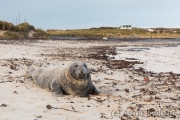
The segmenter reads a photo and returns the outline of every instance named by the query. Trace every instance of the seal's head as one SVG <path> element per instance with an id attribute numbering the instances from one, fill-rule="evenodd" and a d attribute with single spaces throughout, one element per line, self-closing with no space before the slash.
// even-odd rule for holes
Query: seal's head
<path id="1" fill-rule="evenodd" d="M 75 62 L 74 63 L 70 65 L 70 73 L 73 78 L 77 80 L 83 79 L 84 80 L 88 78 L 89 78 L 90 74 L 89 70 L 85 62 L 79 61 Z"/>

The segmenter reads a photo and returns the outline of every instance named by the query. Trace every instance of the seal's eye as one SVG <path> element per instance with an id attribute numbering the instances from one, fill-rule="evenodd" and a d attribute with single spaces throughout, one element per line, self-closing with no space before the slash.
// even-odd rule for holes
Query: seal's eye
<path id="1" fill-rule="evenodd" d="M 78 67 L 78 65 L 75 65 L 75 67 Z"/>

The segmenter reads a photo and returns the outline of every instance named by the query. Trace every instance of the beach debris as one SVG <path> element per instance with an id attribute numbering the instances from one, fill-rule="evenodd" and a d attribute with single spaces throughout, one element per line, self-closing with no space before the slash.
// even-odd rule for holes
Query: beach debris
<path id="1" fill-rule="evenodd" d="M 88 107 L 90 107 L 90 105 L 85 106 Z"/>
<path id="2" fill-rule="evenodd" d="M 114 69 L 120 69 L 127 68 L 131 68 L 134 66 L 132 65 L 139 64 L 143 64 L 143 62 L 137 61 L 133 61 L 119 60 L 111 60 L 106 64 L 109 68 Z"/>
<path id="3" fill-rule="evenodd" d="M 35 117 L 37 118 L 44 118 L 40 115 L 38 116 Z"/>
<path id="4" fill-rule="evenodd" d="M 149 78 L 148 77 L 144 77 L 144 81 L 147 83 L 149 83 Z"/>
<path id="5" fill-rule="evenodd" d="M 7 73 L 12 74 L 12 72 L 10 71 Z"/>
<path id="6" fill-rule="evenodd" d="M 131 117 L 126 114 L 123 114 L 123 116 L 121 116 L 121 120 L 129 120 L 130 118 Z"/>
<path id="7" fill-rule="evenodd" d="M 131 92 L 129 90 L 129 89 L 126 88 L 125 91 L 127 93 Z"/>
<path id="8" fill-rule="evenodd" d="M 15 94 L 18 94 L 17 91 L 12 92 Z"/>
<path id="9" fill-rule="evenodd" d="M 115 91 L 121 91 L 119 89 L 115 89 Z"/>
<path id="10" fill-rule="evenodd" d="M 101 114 L 100 118 L 106 118 L 106 116 L 104 115 L 107 115 L 103 113 L 99 113 Z"/>
<path id="11" fill-rule="evenodd" d="M 0 66 L 7 66 L 7 64 L 3 64 Z"/>
<path id="12" fill-rule="evenodd" d="M 54 107 L 48 104 L 46 107 L 46 108 L 50 110 L 53 109 L 62 109 L 68 111 L 76 112 L 78 113 L 82 113 L 78 111 L 77 111 L 74 109 L 73 108 L 75 107 L 72 108 L 72 105 L 71 107 L 73 110 L 71 110 L 64 108 L 58 107 Z"/>
<path id="13" fill-rule="evenodd" d="M 54 108 L 50 105 L 47 105 L 46 107 L 47 109 L 51 109 Z"/>
<path id="14" fill-rule="evenodd" d="M 157 111 L 153 108 L 149 108 L 151 109 L 147 109 L 147 114 L 151 116 L 154 116 L 155 118 L 154 113 Z"/>
<path id="15" fill-rule="evenodd" d="M 74 111 L 76 109 L 71 105 L 71 107 Z"/>
<path id="16" fill-rule="evenodd" d="M 114 80 L 116 79 L 108 78 L 104 78 L 104 80 Z"/>
<path id="17" fill-rule="evenodd" d="M 27 85 L 24 86 L 28 89 L 29 89 L 31 88 L 27 87 Z"/>
<path id="18" fill-rule="evenodd" d="M 88 100 L 92 100 L 91 99 L 95 101 L 97 101 L 97 103 L 101 103 L 102 105 L 102 102 L 107 100 L 107 98 L 105 99 L 103 99 L 96 97 L 96 99 L 92 98 L 93 97 L 88 96 Z"/>
<path id="19" fill-rule="evenodd" d="M 16 80 L 16 84 L 17 82 L 20 83 L 24 83 L 24 81 L 22 80 Z"/>
<path id="20" fill-rule="evenodd" d="M 8 105 L 3 103 L 3 104 L 0 105 L 0 107 L 7 107 Z"/>
<path id="21" fill-rule="evenodd" d="M 5 81 L 0 81 L 0 83 L 12 82 L 14 82 L 12 80 L 9 80 Z"/>
<path id="22" fill-rule="evenodd" d="M 10 69 L 15 70 L 16 70 L 16 67 L 12 65 L 10 65 Z"/>
<path id="23" fill-rule="evenodd" d="M 139 120 L 139 117 L 137 116 L 130 116 L 126 114 L 123 114 L 123 116 L 121 116 L 121 120 Z"/>
<path id="24" fill-rule="evenodd" d="M 149 97 L 143 98 L 145 102 L 151 102 L 155 99 L 151 96 Z"/>

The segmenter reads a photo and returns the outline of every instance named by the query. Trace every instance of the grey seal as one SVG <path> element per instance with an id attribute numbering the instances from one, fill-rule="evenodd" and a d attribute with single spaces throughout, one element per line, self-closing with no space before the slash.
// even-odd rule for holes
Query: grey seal
<path id="1" fill-rule="evenodd" d="M 28 77 L 32 77 L 36 84 L 40 86 L 41 88 L 46 89 L 53 92 L 53 96 L 74 95 L 73 96 L 87 97 L 89 94 L 93 94 L 95 95 L 99 94 L 99 91 L 96 89 L 91 80 L 91 75 L 88 67 L 85 62 L 79 61 L 77 61 L 68 66 L 60 66 L 46 67 L 35 69 L 37 70 L 28 71 L 26 75 Z"/>

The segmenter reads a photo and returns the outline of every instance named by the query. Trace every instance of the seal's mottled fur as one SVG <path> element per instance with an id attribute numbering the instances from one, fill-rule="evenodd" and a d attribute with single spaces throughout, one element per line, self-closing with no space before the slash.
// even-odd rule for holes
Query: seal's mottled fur
<path id="1" fill-rule="evenodd" d="M 49 90 L 53 92 L 53 95 L 58 96 L 68 95 L 72 95 L 76 96 L 85 97 L 89 95 L 87 94 L 99 94 L 99 93 L 93 84 L 92 85 L 91 76 L 89 70 L 86 64 L 86 63 L 79 61 L 80 62 L 75 62 L 69 66 L 65 67 L 59 66 L 54 67 L 50 67 L 40 68 L 31 72 L 31 75 L 33 79 L 36 83 L 38 85 L 42 88 Z"/>

